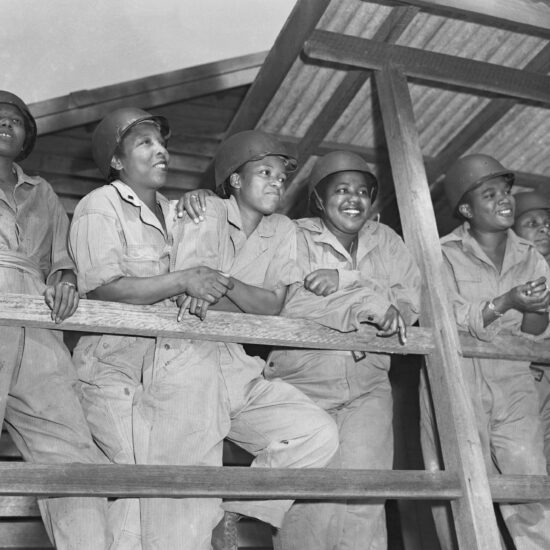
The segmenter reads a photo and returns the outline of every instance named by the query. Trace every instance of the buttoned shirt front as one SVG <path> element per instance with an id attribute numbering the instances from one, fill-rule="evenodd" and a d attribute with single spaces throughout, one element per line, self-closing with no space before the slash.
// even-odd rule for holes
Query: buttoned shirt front
<path id="1" fill-rule="evenodd" d="M 355 331 L 368 316 L 375 323 L 382 319 L 391 304 L 397 307 L 409 325 L 418 317 L 420 294 L 420 277 L 418 269 L 403 241 L 386 225 L 368 221 L 359 232 L 357 254 L 353 258 L 319 218 L 298 220 L 298 262 L 302 273 L 300 283 L 293 285 L 289 291 L 282 315 L 307 318 L 340 331 Z M 390 356 L 382 354 L 366 354 L 338 351 L 288 349 L 272 351 L 264 372 L 268 379 L 280 377 L 298 387 L 325 409 L 338 408 L 373 390 L 373 385 L 387 383 L 387 374 L 380 372 L 389 370 Z M 318 296 L 304 288 L 303 277 L 317 269 L 333 269 L 339 272 L 339 290 L 327 296 Z"/>
<path id="2" fill-rule="evenodd" d="M 66 213 L 59 199 L 47 181 L 40 177 L 26 175 L 18 165 L 14 163 L 17 179 L 10 202 L 2 190 L 0 190 L 0 290 L 4 292 L 43 293 L 45 281 L 49 284 L 55 283 L 60 271 L 66 269 L 74 269 L 74 265 L 69 256 L 67 248 L 69 221 Z M 15 205 L 15 209 L 11 206 L 12 201 Z"/>
<path id="3" fill-rule="evenodd" d="M 417 267 L 404 243 L 392 229 L 377 222 L 368 221 L 359 232 L 357 250 L 354 258 L 349 253 L 319 218 L 310 218 L 297 221 L 299 227 L 297 256 L 302 280 L 290 290 L 282 314 L 294 317 L 305 317 L 341 331 L 356 330 L 361 324 L 360 316 L 368 316 L 372 322 L 380 322 L 391 304 L 399 309 L 407 324 L 415 323 L 419 310 L 420 275 Z M 327 296 L 317 296 L 303 287 L 303 278 L 317 269 L 333 269 L 338 271 L 339 287 L 337 291 Z"/>
<path id="4" fill-rule="evenodd" d="M 188 217 L 180 227 L 180 232 L 175 238 L 175 269 L 181 269 L 203 265 L 222 271 L 247 284 L 271 290 L 292 284 L 301 278 L 296 263 L 296 228 L 292 221 L 285 216 L 278 214 L 263 217 L 254 231 L 247 237 L 244 231 L 242 220 L 238 205 L 234 197 L 227 199 L 208 197 L 204 221 L 196 225 Z"/>
<path id="5" fill-rule="evenodd" d="M 122 277 L 149 277 L 163 274 L 169 272 L 172 240 L 173 209 L 169 201 L 160 193 L 156 195 L 157 203 L 161 206 L 168 232 L 166 233 L 160 222 L 147 206 L 143 204 L 131 187 L 118 180 L 91 192 L 82 199 L 75 210 L 70 232 L 70 251 L 78 267 L 78 287 L 82 295 Z"/>
<path id="6" fill-rule="evenodd" d="M 459 329 L 468 331 L 475 337 L 485 341 L 490 341 L 503 330 L 522 335 L 521 328 L 523 313 L 511 308 L 501 317 L 484 327 L 482 312 L 488 302 L 515 287 L 543 276 L 550 280 L 550 269 L 544 258 L 536 249 L 532 243 L 519 237 L 511 230 L 507 230 L 507 239 L 503 263 L 500 273 L 469 232 L 469 224 L 466 222 L 451 233 L 441 239 L 442 248 L 446 269 L 446 285 Z M 507 361 L 496 359 L 465 359 L 461 359 L 465 367 L 471 368 L 476 366 L 483 369 L 484 376 L 489 379 L 512 372 L 526 371 L 529 365 L 528 361 Z"/>
<path id="7" fill-rule="evenodd" d="M 204 222 L 197 224 L 187 217 L 174 238 L 175 245 L 174 270 L 190 268 L 203 265 L 223 272 L 247 284 L 271 290 L 284 287 L 301 279 L 296 263 L 296 227 L 292 221 L 285 216 L 277 214 L 263 217 L 253 232 L 247 237 L 244 231 L 240 211 L 234 196 L 227 200 L 208 196 Z M 220 365 L 225 379 L 231 406 L 234 412 L 243 403 L 244 390 L 250 381 L 260 376 L 264 362 L 258 358 L 247 355 L 241 345 L 218 343 Z"/>

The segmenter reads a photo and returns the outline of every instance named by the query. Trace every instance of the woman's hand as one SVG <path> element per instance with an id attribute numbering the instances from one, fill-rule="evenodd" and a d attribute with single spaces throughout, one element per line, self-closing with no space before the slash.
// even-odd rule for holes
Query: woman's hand
<path id="1" fill-rule="evenodd" d="M 178 201 L 176 208 L 177 217 L 179 218 L 183 217 L 186 212 L 193 221 L 197 224 L 204 220 L 204 214 L 206 211 L 206 197 L 215 195 L 212 191 L 207 189 L 195 189 L 197 190 L 190 191 L 184 194 Z"/>
<path id="2" fill-rule="evenodd" d="M 45 302 L 51 310 L 51 318 L 55 323 L 59 323 L 73 315 L 78 307 L 79 297 L 76 289 L 76 285 L 72 282 L 63 280 L 55 285 L 48 285 L 44 294 Z"/>
<path id="3" fill-rule="evenodd" d="M 319 296 L 327 296 L 337 291 L 339 286 L 339 275 L 337 269 L 318 269 L 308 274 L 304 280 L 304 287 L 309 291 Z"/>
<path id="4" fill-rule="evenodd" d="M 406 325 L 404 320 L 399 311 L 395 306 L 391 305 L 386 312 L 382 320 L 378 325 L 379 329 L 377 336 L 386 337 L 398 333 L 401 344 L 406 344 Z"/>

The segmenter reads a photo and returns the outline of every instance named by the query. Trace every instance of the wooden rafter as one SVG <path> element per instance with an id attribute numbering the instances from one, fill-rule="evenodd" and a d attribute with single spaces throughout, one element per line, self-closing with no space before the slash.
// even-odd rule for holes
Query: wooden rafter
<path id="1" fill-rule="evenodd" d="M 37 103 L 31 104 L 30 109 L 36 119 L 39 134 L 44 134 L 89 123 L 98 120 L 108 112 L 119 107 L 131 105 L 136 106 L 153 107 L 208 94 L 252 83 L 266 58 L 266 53 L 262 52 L 145 78 L 91 90 L 84 90 L 61 97 Z"/>
<path id="2" fill-rule="evenodd" d="M 433 161 L 427 165 L 428 180 L 432 190 L 438 185 L 437 179 L 455 159 L 460 157 L 467 151 L 517 104 L 516 99 L 498 98 L 493 100 L 487 105 L 465 126 L 459 132 L 442 150 Z M 550 44 L 548 44 L 525 66 L 523 70 L 545 74 L 550 70 Z"/>
<path id="3" fill-rule="evenodd" d="M 303 43 L 314 29 L 331 0 L 298 0 L 276 40 L 255 80 L 226 132 L 226 136 L 255 127 L 301 51 Z M 213 187 L 213 162 L 205 172 L 201 187 Z"/>
<path id="4" fill-rule="evenodd" d="M 486 23 L 503 24 L 514 27 L 524 32 L 533 32 L 550 37 L 550 3 L 545 0 L 397 0 L 402 3 L 411 4 L 419 7 L 426 8 L 448 15 L 457 15 Z"/>
<path id="5" fill-rule="evenodd" d="M 550 103 L 550 77 L 540 74 L 469 59 L 402 46 L 391 45 L 366 39 L 326 31 L 316 30 L 304 45 L 304 50 L 308 56 L 319 60 L 367 69 L 381 69 L 389 63 L 400 68 L 405 75 L 434 83 L 438 83 L 476 90 L 485 93 L 493 93 L 537 102 Z"/>
<path id="6" fill-rule="evenodd" d="M 346 75 L 308 129 L 305 135 L 299 142 L 297 148 L 297 155 L 301 166 L 318 147 L 327 134 L 343 113 L 353 99 L 370 77 L 371 71 L 352 69 Z M 397 7 L 392 9 L 375 34 L 373 39 L 379 41 L 396 42 L 417 13 L 418 9 L 411 7 Z M 296 201 L 298 195 L 304 187 L 305 179 L 301 177 L 297 177 L 291 182 L 286 191 L 280 211 L 288 214 Z"/>

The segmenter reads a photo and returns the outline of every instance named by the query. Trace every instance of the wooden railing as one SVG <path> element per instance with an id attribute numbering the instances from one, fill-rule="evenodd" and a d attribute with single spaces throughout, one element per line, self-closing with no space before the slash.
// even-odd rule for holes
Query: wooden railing
<path id="1" fill-rule="evenodd" d="M 427 500 L 453 500 L 462 497 L 461 481 L 455 472 L 310 469 L 306 470 L 221 467 L 130 465 L 38 465 L 18 463 L 2 463 L 0 467 L 0 496 L 23 495 L 137 497 L 202 497 L 213 496 L 237 498 L 351 499 L 384 498 Z M 161 337 L 175 337 L 320 349 L 359 350 L 374 352 L 409 354 L 429 354 L 434 349 L 433 337 L 429 328 L 409 327 L 407 345 L 400 344 L 397 337 L 381 338 L 376 336 L 376 329 L 365 325 L 358 332 L 342 333 L 306 320 L 210 311 L 203 322 L 187 314 L 181 322 L 176 322 L 176 308 L 157 306 L 133 306 L 106 302 L 82 301 L 74 316 L 59 325 L 51 322 L 49 310 L 41 297 L 9 294 L 0 295 L 0 325 Z M 550 360 L 550 346 L 503 334 L 490 343 L 479 342 L 466 334 L 460 334 L 464 356 L 495 356 L 512 359 Z M 534 501 L 550 498 L 550 476 L 494 476 L 489 478 L 492 497 L 495 502 L 518 501 Z"/>

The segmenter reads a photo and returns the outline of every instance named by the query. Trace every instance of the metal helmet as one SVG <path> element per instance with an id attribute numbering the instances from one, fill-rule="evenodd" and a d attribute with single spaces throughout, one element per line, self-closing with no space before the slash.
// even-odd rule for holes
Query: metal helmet
<path id="1" fill-rule="evenodd" d="M 358 171 L 364 173 L 372 180 L 373 186 L 371 196 L 371 202 L 375 201 L 378 189 L 378 183 L 377 179 L 370 169 L 366 161 L 361 157 L 353 152 L 342 150 L 338 150 L 329 153 L 318 159 L 310 174 L 308 184 L 308 196 L 311 196 L 312 192 L 320 182 L 328 176 L 343 171 Z"/>
<path id="2" fill-rule="evenodd" d="M 458 206 L 465 193 L 477 187 L 486 181 L 501 176 L 506 178 L 510 183 L 514 183 L 514 172 L 505 168 L 501 163 L 489 155 L 481 154 L 472 154 L 460 158 L 453 163 L 445 175 L 444 186 L 447 199 L 453 213 L 455 213 Z"/>
<path id="3" fill-rule="evenodd" d="M 522 214 L 532 210 L 550 210 L 550 198 L 543 194 L 535 191 L 531 192 L 522 192 L 514 195 L 515 201 L 515 217 L 516 221 Z"/>
<path id="4" fill-rule="evenodd" d="M 111 172 L 111 161 L 125 134 L 132 128 L 138 124 L 145 121 L 151 121 L 155 123 L 159 126 L 162 137 L 166 139 L 170 136 L 170 130 L 168 122 L 166 118 L 161 116 L 153 115 L 141 109 L 132 107 L 118 109 L 107 114 L 100 122 L 95 129 L 92 138 L 92 152 L 95 163 L 105 178 L 108 178 Z"/>
<path id="5" fill-rule="evenodd" d="M 37 127 L 36 122 L 23 100 L 16 95 L 8 91 L 0 90 L 0 103 L 10 104 L 16 107 L 22 114 L 25 122 L 25 140 L 21 151 L 15 159 L 17 161 L 25 159 L 31 152 L 35 143 L 37 135 Z"/>
<path id="6" fill-rule="evenodd" d="M 277 156 L 282 157 L 287 160 L 286 171 L 292 171 L 296 169 L 297 165 L 296 158 L 291 154 L 286 146 L 276 138 L 259 130 L 249 130 L 234 134 L 221 143 L 214 160 L 216 189 L 219 189 L 231 174 L 247 162 L 252 161 L 259 160 L 267 156 Z"/>

